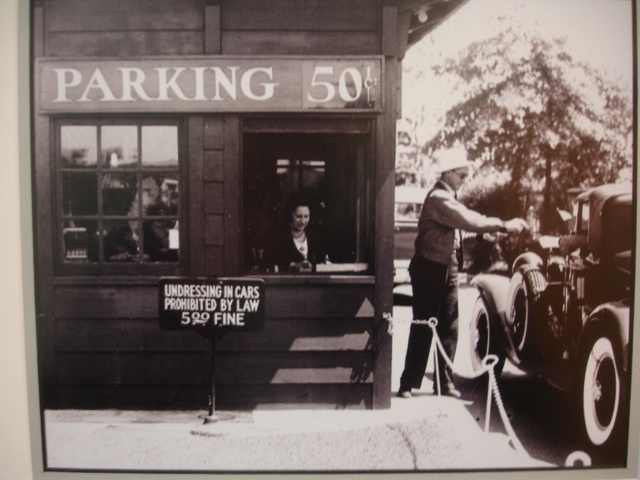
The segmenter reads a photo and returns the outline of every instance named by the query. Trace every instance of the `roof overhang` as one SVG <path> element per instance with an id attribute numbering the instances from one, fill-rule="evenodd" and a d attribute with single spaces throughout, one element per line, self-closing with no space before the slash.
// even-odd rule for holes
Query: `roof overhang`
<path id="1" fill-rule="evenodd" d="M 407 38 L 407 49 L 415 44 L 435 29 L 458 9 L 470 0 L 392 0 L 387 3 L 394 4 L 398 7 L 399 16 L 406 18 Z"/>

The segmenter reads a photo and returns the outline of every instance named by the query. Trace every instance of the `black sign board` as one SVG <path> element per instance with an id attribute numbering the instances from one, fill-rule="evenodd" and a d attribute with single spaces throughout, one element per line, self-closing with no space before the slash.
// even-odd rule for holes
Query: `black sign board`
<path id="1" fill-rule="evenodd" d="M 227 331 L 241 330 L 246 331 L 260 331 L 264 328 L 265 304 L 264 282 L 260 279 L 196 278 L 165 277 L 160 279 L 159 288 L 159 317 L 160 327 L 164 329 L 182 329 L 203 331 L 209 329 Z"/>

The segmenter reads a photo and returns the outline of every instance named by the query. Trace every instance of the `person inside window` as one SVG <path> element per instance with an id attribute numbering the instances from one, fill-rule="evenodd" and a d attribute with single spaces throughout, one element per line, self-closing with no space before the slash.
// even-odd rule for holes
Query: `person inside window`
<path id="1" fill-rule="evenodd" d="M 173 262 L 178 261 L 178 250 L 170 246 L 170 230 L 177 228 L 177 220 L 171 219 L 157 219 L 143 222 L 144 246 L 144 252 L 152 262 Z M 157 181 L 162 183 L 156 187 L 157 194 L 153 202 L 147 206 L 143 200 L 143 208 L 146 207 L 146 215 L 150 217 L 157 216 L 172 216 L 178 214 L 178 194 L 177 181 L 169 178 L 161 178 Z M 146 177 L 143 181 L 143 189 L 147 180 L 156 181 Z"/>
<path id="2" fill-rule="evenodd" d="M 108 222 L 105 229 L 104 246 L 104 252 L 105 260 L 115 262 L 126 262 L 137 261 L 139 257 L 137 238 L 129 223 L 125 221 Z"/>
<path id="3" fill-rule="evenodd" d="M 170 244 L 170 230 L 178 228 L 178 220 L 163 217 L 178 215 L 178 189 L 176 180 L 159 176 L 147 176 L 142 179 L 141 191 L 136 190 L 128 210 L 118 211 L 119 216 L 124 214 L 137 219 L 126 221 L 122 220 L 105 222 L 104 256 L 106 261 L 128 262 L 141 260 L 155 262 L 173 262 L 178 261 L 178 250 Z M 141 206 L 145 219 L 142 224 L 144 238 L 142 255 L 139 249 L 140 238 L 139 221 L 139 213 Z"/>
<path id="4" fill-rule="evenodd" d="M 139 253 L 137 227 L 137 222 L 120 220 L 105 222 L 104 251 L 105 260 L 111 262 L 130 262 L 139 260 Z M 136 214 L 138 193 L 135 183 L 135 178 L 130 175 L 107 174 L 102 178 L 103 192 L 103 210 L 106 215 L 131 216 Z M 111 157 L 110 166 L 117 166 L 115 160 Z"/>
<path id="5" fill-rule="evenodd" d="M 298 272 L 312 272 L 318 263 L 329 263 L 324 241 L 321 233 L 309 226 L 311 219 L 311 203 L 305 195 L 295 194 L 288 200 L 285 210 L 285 219 L 284 226 L 276 232 L 268 242 L 265 248 L 265 263 L 267 270 L 277 272 L 291 271 Z"/>

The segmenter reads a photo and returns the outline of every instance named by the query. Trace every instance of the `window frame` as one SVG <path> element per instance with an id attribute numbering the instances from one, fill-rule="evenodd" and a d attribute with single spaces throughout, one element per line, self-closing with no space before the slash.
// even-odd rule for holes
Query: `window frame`
<path id="1" fill-rule="evenodd" d="M 188 229 L 187 201 L 188 197 L 187 132 L 184 118 L 173 116 L 157 116 L 151 117 L 147 115 L 107 116 L 97 115 L 93 116 L 61 116 L 52 120 L 52 198 L 53 212 L 52 219 L 55 274 L 59 276 L 159 276 L 183 274 L 187 267 Z M 64 213 L 63 198 L 63 178 L 66 173 L 74 172 L 91 171 L 99 175 L 102 170 L 100 166 L 101 158 L 100 144 L 96 145 L 98 163 L 91 169 L 65 167 L 62 162 L 61 145 L 62 136 L 61 131 L 62 126 L 92 126 L 98 129 L 104 126 L 133 126 L 137 127 L 138 141 L 142 139 L 141 128 L 145 126 L 173 126 L 177 127 L 178 143 L 178 167 L 143 167 L 141 163 L 132 168 L 123 168 L 117 171 L 124 175 L 135 175 L 138 183 L 145 173 L 168 173 L 177 176 L 179 188 L 179 203 L 178 214 L 180 247 L 178 262 L 108 262 L 103 259 L 96 262 L 70 262 L 65 259 L 63 231 L 64 223 L 73 217 Z M 106 216 L 99 210 L 95 215 L 83 215 L 83 217 L 92 217 L 98 222 L 126 220 L 118 216 Z M 138 221 L 141 230 L 144 217 L 141 213 L 138 217 L 127 217 L 126 221 Z M 99 247 L 103 250 L 104 235 Z"/>

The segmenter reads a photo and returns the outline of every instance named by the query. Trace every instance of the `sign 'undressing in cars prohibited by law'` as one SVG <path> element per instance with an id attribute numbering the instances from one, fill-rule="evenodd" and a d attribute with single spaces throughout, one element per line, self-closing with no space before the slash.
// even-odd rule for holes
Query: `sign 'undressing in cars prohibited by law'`
<path id="1" fill-rule="evenodd" d="M 215 341 L 216 337 L 230 331 L 245 331 L 258 332 L 264 329 L 265 309 L 265 287 L 263 279 L 245 278 L 196 278 L 164 277 L 159 280 L 159 328 L 171 330 L 192 330 L 211 337 L 211 357 L 212 361 L 211 400 L 209 407 L 209 416 L 205 418 L 205 423 L 218 421 L 215 415 Z"/>
<path id="2" fill-rule="evenodd" d="M 254 331 L 262 331 L 264 324 L 264 282 L 260 279 L 233 279 L 164 277 L 160 279 L 159 312 L 160 327 L 164 329 L 186 329 L 197 330 L 210 329 Z"/>

